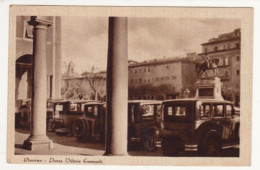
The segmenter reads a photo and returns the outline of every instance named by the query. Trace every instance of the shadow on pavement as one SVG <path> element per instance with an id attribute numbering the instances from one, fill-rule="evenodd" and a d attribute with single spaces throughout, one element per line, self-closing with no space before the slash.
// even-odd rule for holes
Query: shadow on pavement
<path id="1" fill-rule="evenodd" d="M 105 145 L 104 142 L 94 141 L 79 141 L 69 133 L 70 134 L 64 135 L 58 135 L 55 133 L 51 132 L 47 132 L 47 136 L 53 141 L 53 143 L 61 144 L 62 145 L 75 147 L 84 148 L 94 149 L 103 150 L 105 149 Z M 26 129 L 24 129 L 18 128 L 20 129 L 16 129 L 16 132 L 24 134 L 30 134 L 30 131 Z M 20 144 L 16 144 L 18 145 L 14 147 L 20 148 L 21 147 L 22 149 L 22 145 Z M 22 142 L 24 141 L 19 141 Z M 24 138 L 23 140 L 25 140 Z"/>

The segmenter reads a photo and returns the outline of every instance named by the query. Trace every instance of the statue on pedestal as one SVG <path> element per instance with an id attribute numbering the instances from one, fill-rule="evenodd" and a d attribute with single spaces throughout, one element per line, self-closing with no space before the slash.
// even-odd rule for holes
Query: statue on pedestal
<path id="1" fill-rule="evenodd" d="M 209 70 L 213 70 L 215 78 L 216 77 L 218 76 L 218 70 L 217 66 L 218 60 L 216 59 L 211 59 L 207 56 L 205 56 L 204 60 L 205 61 L 201 63 L 196 65 L 196 69 L 198 74 L 200 78 L 208 78 L 208 76 L 207 71 Z"/>
<path id="2" fill-rule="evenodd" d="M 224 100 L 222 96 L 221 91 L 222 83 L 219 77 L 215 77 L 213 78 L 203 78 L 197 79 L 197 80 L 194 85 L 196 86 L 196 93 L 195 98 L 209 99 L 213 99 Z"/>

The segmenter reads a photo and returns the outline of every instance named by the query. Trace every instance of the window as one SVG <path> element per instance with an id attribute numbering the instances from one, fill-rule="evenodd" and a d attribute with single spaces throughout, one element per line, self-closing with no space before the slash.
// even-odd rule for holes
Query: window
<path id="1" fill-rule="evenodd" d="M 229 61 L 227 57 L 225 59 L 225 64 L 226 66 L 229 65 Z"/>
<path id="2" fill-rule="evenodd" d="M 98 106 L 86 106 L 86 115 L 92 117 L 98 117 Z"/>
<path id="3" fill-rule="evenodd" d="M 240 43 L 236 43 L 236 48 L 240 48 Z"/>
<path id="4" fill-rule="evenodd" d="M 175 116 L 179 117 L 186 116 L 186 114 L 187 110 L 185 106 L 176 106 L 174 107 L 168 107 L 168 110 L 167 115 L 170 116 Z"/>
<path id="5" fill-rule="evenodd" d="M 33 39 L 34 33 L 33 26 L 32 25 L 28 25 L 27 21 L 24 21 L 24 28 L 23 35 L 23 39 L 26 40 L 32 41 Z"/>
<path id="6" fill-rule="evenodd" d="M 77 105 L 78 104 L 73 103 L 71 104 L 70 105 L 70 111 L 77 111 L 78 110 Z"/>
<path id="7" fill-rule="evenodd" d="M 146 72 L 146 68 L 144 68 L 144 72 Z"/>
<path id="8" fill-rule="evenodd" d="M 200 115 L 201 119 L 210 118 L 211 116 L 211 108 L 209 104 L 204 104 L 200 106 Z"/>
<path id="9" fill-rule="evenodd" d="M 214 51 L 218 51 L 218 46 L 215 46 L 214 49 Z"/>
<path id="10" fill-rule="evenodd" d="M 142 79 L 139 79 L 140 83 L 142 82 Z"/>
<path id="11" fill-rule="evenodd" d="M 237 70 L 237 75 L 240 75 L 240 70 Z"/>
<path id="12" fill-rule="evenodd" d="M 55 110 L 58 111 L 63 111 L 63 105 L 58 105 L 60 104 L 56 105 Z"/>
<path id="13" fill-rule="evenodd" d="M 175 116 L 186 116 L 186 107 L 180 106 L 176 107 L 175 108 Z"/>
<path id="14" fill-rule="evenodd" d="M 156 105 L 156 116 L 159 117 L 161 116 L 161 105 Z"/>
<path id="15" fill-rule="evenodd" d="M 223 66 L 224 65 L 224 61 L 225 59 L 220 58 L 218 64 L 218 66 Z"/>
<path id="16" fill-rule="evenodd" d="M 217 104 L 213 105 L 213 117 L 224 117 L 223 106 L 223 104 Z"/>
<path id="17" fill-rule="evenodd" d="M 240 61 L 240 56 L 237 56 L 237 61 Z"/>
<path id="18" fill-rule="evenodd" d="M 167 115 L 172 116 L 173 114 L 172 107 L 168 107 L 168 110 Z"/>
<path id="19" fill-rule="evenodd" d="M 227 106 L 226 104 L 226 117 L 231 117 L 232 115 L 232 106 L 228 104 Z"/>
<path id="20" fill-rule="evenodd" d="M 204 52 L 207 53 L 207 48 L 204 48 Z"/>
<path id="21" fill-rule="evenodd" d="M 148 68 L 148 72 L 150 72 L 150 68 Z"/>
<path id="22" fill-rule="evenodd" d="M 225 77 L 228 77 L 228 71 L 225 71 Z"/>
<path id="23" fill-rule="evenodd" d="M 135 73 L 137 73 L 137 70 L 135 68 Z"/>
<path id="24" fill-rule="evenodd" d="M 230 49 L 230 44 L 228 44 L 227 49 Z"/>
<path id="25" fill-rule="evenodd" d="M 146 119 L 153 118 L 154 114 L 154 105 L 142 105 L 141 108 L 141 115 L 142 119 Z"/>

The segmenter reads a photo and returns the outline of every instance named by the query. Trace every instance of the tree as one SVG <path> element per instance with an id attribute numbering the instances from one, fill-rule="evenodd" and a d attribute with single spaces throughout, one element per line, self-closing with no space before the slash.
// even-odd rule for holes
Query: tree
<path id="1" fill-rule="evenodd" d="M 93 66 L 91 72 L 86 72 L 82 74 L 84 77 L 88 82 L 93 92 L 95 97 L 94 96 L 94 100 L 98 100 L 99 96 L 100 95 L 104 96 L 106 94 L 101 94 L 106 92 L 102 89 L 105 87 L 105 82 L 104 80 L 106 79 L 104 73 L 106 72 L 99 72 L 95 73 L 94 70 L 95 70 Z"/>
<path id="2" fill-rule="evenodd" d="M 148 96 L 153 99 L 162 99 L 164 98 L 166 94 L 175 93 L 176 93 L 175 89 L 172 85 L 168 84 L 162 84 L 158 86 L 154 86 L 153 84 L 143 84 L 139 86 L 129 86 L 129 99 L 135 99 L 146 98 L 146 96 Z"/>

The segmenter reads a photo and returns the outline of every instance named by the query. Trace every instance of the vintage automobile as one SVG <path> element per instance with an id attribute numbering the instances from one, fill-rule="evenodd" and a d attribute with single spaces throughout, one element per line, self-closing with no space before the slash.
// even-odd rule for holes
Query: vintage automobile
<path id="1" fill-rule="evenodd" d="M 143 147 L 146 151 L 152 151 L 156 149 L 156 146 L 160 146 L 160 121 L 161 117 L 160 113 L 161 101 L 136 100 L 128 101 L 128 142 L 130 146 L 136 143 L 142 143 Z M 104 135 L 105 129 L 105 116 L 106 111 L 105 108 L 105 104 L 101 102 L 95 102 L 91 103 L 85 104 L 84 109 L 84 116 L 76 120 L 73 125 L 73 134 L 80 140 L 88 140 L 92 139 L 97 140 L 104 139 L 105 133 Z"/>
<path id="2" fill-rule="evenodd" d="M 53 119 L 55 113 L 55 109 L 56 105 L 64 101 L 63 99 L 48 99 L 47 102 L 47 113 L 46 118 L 47 116 L 46 122 L 47 128 L 48 130 L 48 122 L 51 120 L 49 119 Z"/>
<path id="3" fill-rule="evenodd" d="M 77 118 L 82 116 L 83 114 L 83 108 L 85 103 L 90 102 L 86 100 L 62 100 L 60 101 L 55 101 L 53 104 L 53 114 L 52 118 L 46 118 L 48 119 L 48 123 L 47 128 L 48 126 L 48 131 L 54 132 L 62 134 L 63 133 L 65 134 L 71 132 L 73 123 Z"/>
<path id="4" fill-rule="evenodd" d="M 238 146 L 240 138 L 239 134 L 240 122 L 239 114 L 235 111 L 233 103 L 228 101 L 212 99 L 197 99 L 179 99 L 164 101 L 162 104 L 162 146 L 163 154 L 169 156 L 178 154 L 184 151 L 197 151 L 202 156 L 221 156 L 221 149 L 229 147 Z"/>
<path id="5" fill-rule="evenodd" d="M 74 136 L 79 140 L 94 140 L 98 141 L 99 140 L 103 140 L 105 136 L 104 131 L 105 133 L 105 112 L 106 114 L 105 106 L 105 102 L 93 101 L 85 104 L 84 105 L 84 114 L 80 117 L 75 120 L 72 127 L 72 131 Z"/>
<path id="6" fill-rule="evenodd" d="M 144 150 L 147 151 L 153 151 L 158 147 L 160 146 L 161 137 L 160 139 L 161 130 L 160 126 L 161 112 L 161 101 L 149 100 L 130 100 L 128 103 L 128 146 L 130 150 L 131 146 L 137 142 L 142 144 Z"/>

